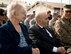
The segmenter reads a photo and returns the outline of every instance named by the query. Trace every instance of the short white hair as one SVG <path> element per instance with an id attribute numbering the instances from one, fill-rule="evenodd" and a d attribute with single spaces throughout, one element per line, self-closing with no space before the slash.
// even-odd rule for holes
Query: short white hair
<path id="1" fill-rule="evenodd" d="M 39 16 L 43 13 L 47 14 L 47 12 L 43 11 L 39 12 L 39 13 L 35 15 L 35 20 L 40 19 L 42 19 L 42 16 Z"/>
<path id="2" fill-rule="evenodd" d="M 7 7 L 7 16 L 8 18 L 12 18 L 14 14 L 14 10 L 15 12 L 19 11 L 20 8 L 23 8 L 26 13 L 26 10 L 24 9 L 26 9 L 24 4 L 23 4 L 18 1 L 12 1 Z"/>

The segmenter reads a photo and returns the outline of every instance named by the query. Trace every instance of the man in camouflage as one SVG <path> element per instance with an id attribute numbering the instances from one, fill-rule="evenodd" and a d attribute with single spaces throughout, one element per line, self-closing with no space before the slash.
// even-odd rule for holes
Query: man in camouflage
<path id="1" fill-rule="evenodd" d="M 67 46 L 71 47 L 71 5 L 65 5 L 64 8 L 64 12 L 62 18 L 58 19 L 55 24 L 54 29 L 55 27 L 55 31 L 58 36 L 58 39 L 59 37 L 63 46 Z M 69 48 L 68 51 L 71 52 L 71 48 Z"/>

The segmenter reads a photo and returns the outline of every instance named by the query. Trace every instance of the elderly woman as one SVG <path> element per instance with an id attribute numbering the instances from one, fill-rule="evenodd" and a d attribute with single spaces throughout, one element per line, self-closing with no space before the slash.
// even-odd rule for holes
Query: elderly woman
<path id="1" fill-rule="evenodd" d="M 25 20 L 26 16 L 26 13 L 24 7 L 22 6 L 23 5 L 18 2 L 13 2 L 15 3 L 12 2 L 9 6 L 8 4 L 7 11 L 7 16 L 9 20 L 0 28 L 0 41 L 2 49 L 2 54 L 37 54 L 35 53 L 39 54 L 39 49 L 37 48 L 32 48 L 31 44 L 30 46 L 31 42 L 30 39 L 29 39 L 27 30 L 26 26 L 22 24 L 22 21 Z"/>

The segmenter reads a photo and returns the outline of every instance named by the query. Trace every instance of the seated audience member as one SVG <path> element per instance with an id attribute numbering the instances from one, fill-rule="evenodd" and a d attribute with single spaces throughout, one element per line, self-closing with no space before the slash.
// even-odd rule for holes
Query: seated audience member
<path id="1" fill-rule="evenodd" d="M 22 6 L 25 6 L 20 3 L 16 1 L 17 2 L 13 2 L 7 6 L 7 16 L 9 20 L 2 26 L 0 28 L 0 41 L 2 50 L 2 54 L 40 54 L 39 49 L 37 48 L 32 48 L 31 42 L 29 38 L 28 33 L 26 26 L 22 24 L 22 22 L 24 19 L 25 21 L 26 15 L 25 7 Z"/>
<path id="2" fill-rule="evenodd" d="M 32 18 L 33 20 L 32 15 L 33 14 L 29 14 L 25 20 L 24 23 L 24 25 L 26 25 L 28 29 L 30 26 L 30 24 L 29 23 Z"/>
<path id="3" fill-rule="evenodd" d="M 31 27 L 30 26 L 29 33 L 29 37 L 32 41 L 32 42 L 36 48 L 36 45 L 40 50 L 40 54 L 60 54 L 58 53 L 62 54 L 66 54 L 64 53 L 66 52 L 64 47 L 60 47 L 60 40 L 56 38 L 56 36 L 53 32 L 48 26 L 49 23 L 48 16 L 45 12 L 40 12 L 42 13 L 37 14 L 35 18 L 36 24 Z"/>

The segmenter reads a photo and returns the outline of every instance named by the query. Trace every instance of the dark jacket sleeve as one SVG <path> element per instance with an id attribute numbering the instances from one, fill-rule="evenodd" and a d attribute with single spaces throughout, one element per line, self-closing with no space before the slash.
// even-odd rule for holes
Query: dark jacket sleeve
<path id="1" fill-rule="evenodd" d="M 12 38 L 10 37 L 6 31 L 1 28 L 0 29 L 0 40 L 2 51 L 3 54 L 32 54 L 32 51 L 31 46 L 24 47 L 22 48 L 18 46 L 19 45 L 13 42 L 11 42 Z"/>
<path id="2" fill-rule="evenodd" d="M 31 28 L 29 30 L 29 37 L 30 37 L 32 41 L 35 40 L 36 41 L 35 44 L 39 49 L 39 47 L 45 50 L 50 50 L 51 52 L 54 46 L 52 44 L 51 45 L 49 41 L 47 42 L 43 40 L 42 41 L 42 37 L 43 36 L 39 37 L 40 35 L 35 29 Z M 32 37 L 33 38 L 31 38 L 31 37 Z"/>

